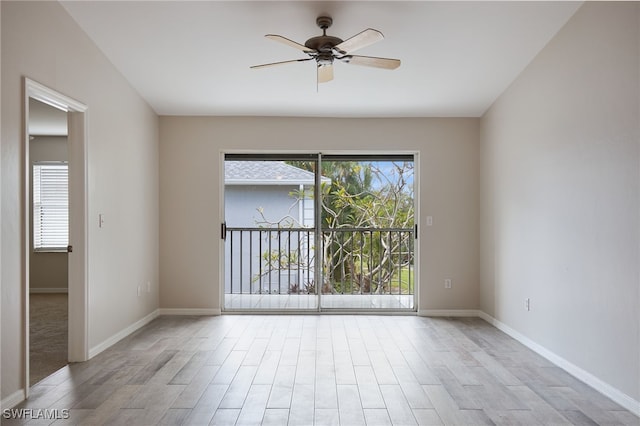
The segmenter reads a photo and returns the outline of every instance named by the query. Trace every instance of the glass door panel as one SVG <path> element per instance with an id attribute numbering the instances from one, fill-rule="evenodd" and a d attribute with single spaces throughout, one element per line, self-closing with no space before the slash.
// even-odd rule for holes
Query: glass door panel
<path id="1" fill-rule="evenodd" d="M 315 213 L 315 173 L 292 165 L 283 159 L 232 159 L 228 156 L 225 162 L 225 218 L 226 222 L 224 306 L 226 310 L 317 310 L 318 305 L 315 284 Z"/>
<path id="2" fill-rule="evenodd" d="M 322 184 L 322 269 L 321 308 L 326 309 L 355 310 L 412 310 L 414 306 L 415 281 L 414 256 L 415 229 L 414 222 L 414 169 L 412 156 L 383 156 L 378 158 L 347 156 L 323 156 L 321 161 L 322 175 L 331 179 L 331 184 Z"/>

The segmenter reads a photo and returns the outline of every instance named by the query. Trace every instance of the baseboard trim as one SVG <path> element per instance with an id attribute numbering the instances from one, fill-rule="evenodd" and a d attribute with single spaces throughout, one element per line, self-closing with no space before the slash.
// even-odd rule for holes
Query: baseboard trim
<path id="1" fill-rule="evenodd" d="M 26 399 L 25 389 L 21 389 L 8 396 L 0 401 L 0 410 L 9 409 L 14 407 Z"/>
<path id="2" fill-rule="evenodd" d="M 631 412 L 640 417 L 640 403 L 624 393 L 579 367 L 558 355 L 505 324 L 482 311 L 478 311 L 478 316 L 535 352 L 548 360 L 554 364 L 609 398 Z"/>
<path id="3" fill-rule="evenodd" d="M 176 315 L 191 316 L 189 315 L 198 316 L 217 316 L 221 315 L 221 309 L 211 308 L 163 308 L 159 309 L 159 315 Z"/>
<path id="4" fill-rule="evenodd" d="M 90 359 L 102 352 L 116 343 L 139 329 L 153 320 L 159 316 L 159 310 L 157 309 L 152 312 L 146 316 L 120 331 L 99 344 L 89 349 L 89 354 L 88 358 Z"/>
<path id="5" fill-rule="evenodd" d="M 68 293 L 68 288 L 30 288 L 28 293 Z"/>
<path id="6" fill-rule="evenodd" d="M 461 309 L 456 310 L 434 309 L 424 309 L 422 310 L 418 310 L 417 315 L 426 317 L 430 316 L 435 317 L 479 317 L 481 313 L 477 310 L 473 310 Z"/>

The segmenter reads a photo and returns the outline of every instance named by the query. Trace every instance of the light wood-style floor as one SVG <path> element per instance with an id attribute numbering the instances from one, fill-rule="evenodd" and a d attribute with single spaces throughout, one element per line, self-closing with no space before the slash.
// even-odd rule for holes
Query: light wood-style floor
<path id="1" fill-rule="evenodd" d="M 640 419 L 480 319 L 445 319 L 410 316 L 340 316 L 336 315 L 268 316 L 225 315 L 217 317 L 161 317 L 87 362 L 69 365 L 32 388 L 30 399 L 17 408 L 70 409 L 70 418 L 53 424 L 111 424 L 134 425 L 170 424 L 287 425 L 481 425 L 486 424 L 519 425 L 638 425 Z M 13 420 L 3 420 L 3 425 L 23 424 Z M 32 424 L 47 424 L 52 422 L 39 420 Z"/>

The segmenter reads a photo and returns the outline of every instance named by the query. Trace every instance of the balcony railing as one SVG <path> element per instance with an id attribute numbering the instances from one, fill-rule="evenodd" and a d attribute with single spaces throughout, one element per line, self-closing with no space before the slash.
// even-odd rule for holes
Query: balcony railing
<path id="1" fill-rule="evenodd" d="M 227 227 L 225 294 L 317 294 L 318 290 L 325 294 L 347 294 L 412 295 L 414 291 L 414 228 L 350 228 L 326 229 L 322 231 L 320 245 L 315 244 L 315 231 L 311 228 L 251 228 Z M 316 284 L 316 258 L 319 254 L 322 282 L 320 288 Z"/>

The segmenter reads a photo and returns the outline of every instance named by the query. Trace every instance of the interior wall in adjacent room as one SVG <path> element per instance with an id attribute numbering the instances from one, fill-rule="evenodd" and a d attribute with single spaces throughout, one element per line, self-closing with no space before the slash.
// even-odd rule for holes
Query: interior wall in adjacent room
<path id="1" fill-rule="evenodd" d="M 33 238 L 31 238 L 30 247 L 30 263 L 29 286 L 31 291 L 59 291 L 68 289 L 68 254 L 65 252 L 34 252 L 33 247 Z M 32 136 L 29 143 L 30 147 L 29 151 L 31 163 L 35 162 L 52 161 L 68 161 L 67 148 L 67 136 Z M 30 202 L 31 232 L 33 237 L 33 194 L 30 190 Z M 30 171 L 31 175 L 33 175 L 33 170 Z"/>

